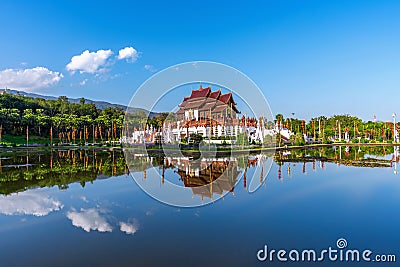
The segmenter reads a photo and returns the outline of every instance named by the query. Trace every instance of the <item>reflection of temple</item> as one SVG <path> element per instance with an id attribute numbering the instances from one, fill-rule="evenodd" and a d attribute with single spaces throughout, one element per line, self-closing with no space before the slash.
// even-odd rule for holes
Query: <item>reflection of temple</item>
<path id="1" fill-rule="evenodd" d="M 394 174 L 398 175 L 397 164 L 400 160 L 399 151 L 399 146 L 395 146 L 394 148 L 394 152 L 392 156 L 392 164 L 394 161 Z"/>
<path id="2" fill-rule="evenodd" d="M 235 159 L 224 158 L 222 159 L 203 159 L 196 161 L 191 160 L 188 158 L 172 158 L 166 157 L 163 163 L 167 166 L 172 164 L 178 167 L 176 173 L 180 176 L 180 180 L 183 182 L 185 187 L 190 187 L 195 195 L 199 195 L 203 198 L 205 197 L 212 198 L 212 194 L 221 194 L 225 191 L 233 192 L 235 184 L 237 183 L 240 170 Z"/>

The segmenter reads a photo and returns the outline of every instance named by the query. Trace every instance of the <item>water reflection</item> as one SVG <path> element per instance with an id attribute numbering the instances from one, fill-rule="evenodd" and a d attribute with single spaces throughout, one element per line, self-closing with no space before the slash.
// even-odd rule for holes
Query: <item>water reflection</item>
<path id="1" fill-rule="evenodd" d="M 67 218 L 71 220 L 73 225 L 81 228 L 87 232 L 93 230 L 101 232 L 112 232 L 112 227 L 107 221 L 105 217 L 106 213 L 105 212 L 95 208 L 85 209 L 81 208 L 81 210 L 77 212 L 74 208 L 66 214 Z"/>
<path id="2" fill-rule="evenodd" d="M 53 198 L 48 196 L 45 192 L 39 191 L 27 192 L 22 192 L 22 193 L 5 196 L 4 195 L 0 196 L 0 213 L 7 215 L 24 215 L 43 216 L 47 215 L 51 212 L 60 210 L 63 208 L 63 204 L 59 201 Z"/>
<path id="3" fill-rule="evenodd" d="M 132 155 L 134 171 L 143 178 L 143 183 L 156 183 L 161 191 L 166 191 L 168 180 L 184 187 L 193 198 L 210 198 L 222 192 L 229 192 L 224 200 L 200 209 L 178 209 L 161 204 L 151 199 L 136 186 L 130 175 L 125 175 L 126 167 L 122 153 L 118 151 L 87 150 L 63 151 L 44 151 L 28 152 L 28 162 L 26 152 L 5 152 L 0 155 L 3 166 L 0 177 L 0 231 L 2 236 L 3 262 L 6 266 L 49 265 L 60 260 L 60 251 L 65 251 L 77 257 L 63 257 L 62 261 L 69 266 L 90 266 L 101 262 L 105 265 L 118 265 L 161 266 L 167 261 L 172 265 L 188 262 L 198 255 L 198 250 L 186 249 L 194 242 L 208 257 L 199 257 L 202 262 L 196 262 L 193 266 L 202 266 L 211 260 L 226 266 L 253 266 L 256 252 L 260 244 L 268 243 L 272 247 L 324 247 L 341 236 L 345 236 L 353 247 L 362 247 L 366 244 L 374 244 L 376 250 L 394 251 L 399 241 L 396 233 L 400 218 L 394 211 L 398 205 L 400 188 L 393 174 L 399 161 L 398 147 L 342 147 L 279 151 L 273 155 L 258 154 L 247 156 L 205 158 L 194 162 L 188 157 L 165 157 L 157 153 L 150 153 L 148 157 L 138 154 Z M 251 181 L 250 176 L 265 186 L 262 191 L 252 195 L 247 194 Z M 273 159 L 275 163 L 267 177 L 266 161 Z M 9 167 L 4 166 L 26 164 L 31 164 L 28 169 L 32 176 L 25 176 L 27 166 Z M 15 252 L 23 246 L 24 257 L 15 258 Z M 163 248 L 159 257 L 154 257 L 154 246 Z M 208 190 L 197 193 L 198 185 L 205 186 Z M 41 251 L 47 251 L 50 257 L 42 257 Z M 241 254 L 232 254 L 239 246 Z M 217 237 L 210 242 L 210 236 Z"/>
<path id="4" fill-rule="evenodd" d="M 148 157 L 141 154 L 134 154 L 131 161 L 133 171 L 143 175 L 143 180 L 149 179 L 149 169 L 153 166 L 159 168 L 161 173 L 160 189 L 165 182 L 165 179 L 169 179 L 176 184 L 174 175 L 170 173 L 166 176 L 166 172 L 169 168 L 174 170 L 174 174 L 178 174 L 178 179 L 184 187 L 190 188 L 194 196 L 212 198 L 214 194 L 222 194 L 227 191 L 233 193 L 238 181 L 243 177 L 243 187 L 248 190 L 248 174 L 251 173 L 253 179 L 259 178 L 258 184 L 265 185 L 267 174 L 264 167 L 265 163 L 272 157 L 263 154 L 241 157 L 228 158 L 224 157 L 220 158 L 205 158 L 193 160 L 189 157 L 170 157 L 160 158 L 160 155 L 149 155 Z M 312 149 L 282 150 L 278 151 L 274 154 L 273 159 L 278 166 L 277 175 L 277 180 L 283 180 L 284 177 L 291 178 L 293 174 L 296 164 L 301 164 L 301 173 L 306 174 L 310 171 L 316 171 L 318 167 L 324 171 L 327 163 L 346 166 L 369 168 L 393 168 L 394 174 L 397 174 L 397 164 L 400 159 L 398 146 L 334 146 L 332 147 L 321 147 Z M 151 179 L 158 179 L 157 175 L 152 175 Z"/>
<path id="5" fill-rule="evenodd" d="M 187 206 L 209 203 L 224 196 L 228 193 L 234 194 L 235 188 L 243 176 L 243 185 L 245 189 L 251 192 L 251 187 L 256 188 L 260 185 L 265 183 L 265 179 L 268 173 L 267 168 L 270 164 L 272 157 L 261 154 L 248 157 L 248 156 L 229 157 L 222 155 L 215 157 L 202 157 L 194 159 L 192 156 L 160 157 L 160 154 L 152 153 L 148 156 L 138 153 L 139 154 L 130 153 L 128 163 L 133 176 L 136 178 L 136 182 L 150 195 L 161 201 L 172 205 Z M 180 187 L 191 190 L 178 191 L 176 187 Z M 169 202 L 169 197 L 174 198 L 173 201 Z M 179 198 L 175 198 L 178 194 Z"/>
<path id="6" fill-rule="evenodd" d="M 134 234 L 138 231 L 139 227 L 139 225 L 138 220 L 134 219 L 129 222 L 119 222 L 120 230 L 121 231 L 129 235 L 133 235 Z"/>
<path id="7" fill-rule="evenodd" d="M 69 199 L 62 201 L 51 195 L 51 188 L 56 186 L 61 190 L 68 189 L 71 184 L 76 183 L 83 189 L 88 181 L 92 183 L 96 180 L 106 179 L 127 173 L 124 157 L 120 151 L 92 149 L 90 150 L 63 150 L 11 151 L 2 152 L 0 159 L 0 213 L 4 215 L 20 215 L 25 221 L 28 217 L 23 216 L 46 216 L 53 212 L 61 211 L 67 204 L 67 211 L 66 216 L 74 226 L 82 229 L 87 232 L 93 231 L 104 232 L 111 232 L 118 227 L 124 234 L 133 235 L 139 228 L 137 220 L 119 221 L 116 216 L 111 216 L 112 210 L 98 209 L 99 204 L 90 203 L 86 195 L 73 196 Z M 81 200 L 68 207 L 71 199 Z M 75 206 L 90 206 L 76 209 Z"/>
<path id="8" fill-rule="evenodd" d="M 307 174 L 308 170 L 325 169 L 326 163 L 333 163 L 337 165 L 371 168 L 393 168 L 394 175 L 398 173 L 397 165 L 400 159 L 398 146 L 336 146 L 311 149 L 287 150 L 277 151 L 273 157 L 263 154 L 241 157 L 204 158 L 195 160 L 189 157 L 165 157 L 160 153 L 151 153 L 148 157 L 141 154 L 133 154 L 130 163 L 129 169 L 138 174 L 142 175 L 143 180 L 148 179 L 149 168 L 157 167 L 161 178 L 159 182 L 162 187 L 166 180 L 191 189 L 193 195 L 203 198 L 212 198 L 213 194 L 234 193 L 234 188 L 242 177 L 244 188 L 249 189 L 249 173 L 256 177 L 259 184 L 265 184 L 267 173 L 263 165 L 269 160 L 273 159 L 278 166 L 277 179 L 281 180 L 285 177 L 292 177 L 295 164 L 302 164 L 302 173 Z M 16 151 L 2 152 L 0 156 L 0 194 L 7 195 L 17 192 L 22 192 L 32 188 L 58 186 L 60 190 L 67 189 L 71 183 L 79 182 L 83 188 L 87 182 L 92 182 L 97 179 L 104 179 L 129 172 L 122 152 L 94 149 L 89 150 L 61 150 L 20 152 Z M 26 196 L 20 195 L 18 199 L 22 200 Z M 38 199 L 31 203 L 41 203 Z"/>
<path id="9" fill-rule="evenodd" d="M 10 194 L 15 192 L 19 192 L 38 187 L 48 187 L 57 186 L 61 189 L 67 189 L 70 183 L 79 182 L 83 188 L 87 182 L 92 182 L 97 179 L 104 179 L 113 176 L 120 175 L 127 172 L 123 154 L 117 151 L 107 151 L 92 149 L 94 150 L 66 150 L 36 151 L 24 152 L 16 151 L 2 152 L 0 160 L 0 194 Z"/>
<path id="10" fill-rule="evenodd" d="M 166 157 L 163 166 L 176 166 L 177 170 L 174 171 L 181 177 L 179 179 L 185 187 L 191 188 L 194 195 L 199 195 L 202 199 L 205 197 L 212 198 L 214 194 L 222 194 L 227 191 L 233 193 L 234 188 L 238 180 L 239 175 L 242 171 L 238 164 L 237 159 L 233 158 L 222 158 L 208 159 L 204 158 L 198 161 L 192 162 L 188 157 L 180 158 L 174 158 Z M 163 175 L 163 180 L 165 175 Z"/>
<path id="11" fill-rule="evenodd" d="M 324 169 L 326 163 L 334 163 L 338 166 L 344 165 L 345 166 L 362 167 L 373 168 L 377 167 L 388 168 L 395 168 L 394 172 L 397 173 L 397 164 L 400 160 L 399 153 L 399 146 L 358 146 L 360 147 L 353 146 L 337 147 L 333 146 L 332 148 L 325 148 L 302 150 L 278 151 L 275 155 L 275 161 L 280 165 L 285 162 L 299 163 L 303 163 L 303 173 L 307 172 L 306 167 L 306 163 L 311 162 L 312 164 L 312 169 L 315 170 L 317 164 L 319 164 L 320 168 Z"/>
<path id="12" fill-rule="evenodd" d="M 329 162 L 341 166 L 350 166 L 368 168 L 392 168 L 394 174 L 398 174 L 397 165 L 400 159 L 398 146 L 340 146 L 336 147 L 325 147 L 303 150 L 282 150 L 275 153 L 273 157 L 262 154 L 243 157 L 227 157 L 203 158 L 194 160 L 190 157 L 165 157 L 159 153 L 153 153 L 148 156 L 133 153 L 129 168 L 143 177 L 143 183 L 155 185 L 159 191 L 166 191 L 170 189 L 164 184 L 168 181 L 189 189 L 193 199 L 214 199 L 216 195 L 233 194 L 241 178 L 244 189 L 248 191 L 249 183 L 256 179 L 259 185 L 266 185 L 267 172 L 264 167 L 267 161 L 273 159 L 277 166 L 276 178 L 282 182 L 285 178 L 292 178 L 297 170 L 296 165 L 301 164 L 301 173 L 305 174 L 318 168 L 323 170 Z M 2 152 L 0 159 L 0 194 L 5 195 L 0 198 L 0 212 L 7 215 L 20 214 L 42 216 L 61 209 L 64 205 L 55 199 L 43 194 L 39 191 L 25 191 L 32 188 L 57 186 L 62 190 L 67 189 L 71 183 L 79 183 L 84 188 L 86 183 L 128 173 L 122 151 L 94 150 L 60 150 L 28 152 Z M 69 211 L 68 216 L 71 221 L 85 230 L 107 231 L 111 229 L 101 222 L 102 213 L 91 209 Z M 133 232 L 133 228 L 126 224 L 119 226 L 127 232 Z M 100 225 L 93 225 L 90 221 L 97 221 Z M 269 177 L 275 177 L 272 172 Z"/>
<path id="13" fill-rule="evenodd" d="M 399 147 L 397 146 L 395 147 L 394 148 L 394 152 L 392 158 L 392 162 L 394 162 L 394 174 L 398 174 L 397 165 L 397 164 L 400 160 L 399 151 Z"/>

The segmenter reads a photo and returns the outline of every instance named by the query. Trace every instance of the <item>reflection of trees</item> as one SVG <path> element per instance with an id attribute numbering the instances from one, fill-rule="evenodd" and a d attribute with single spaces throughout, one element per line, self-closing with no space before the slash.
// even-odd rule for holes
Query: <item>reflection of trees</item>
<path id="1" fill-rule="evenodd" d="M 69 184 L 79 182 L 83 188 L 87 182 L 91 182 L 102 177 L 108 177 L 123 174 L 126 170 L 125 160 L 122 152 L 115 151 L 87 150 L 80 150 L 59 150 L 47 151 L 2 153 L 0 161 L 0 194 L 7 194 L 24 191 L 31 188 L 57 186 L 61 189 L 67 189 Z M 130 170 L 139 172 L 143 172 L 152 166 L 164 169 L 175 168 L 185 186 L 193 188 L 203 185 L 209 186 L 202 192 L 198 192 L 203 195 L 231 188 L 237 183 L 240 172 L 250 168 L 249 157 L 236 157 L 234 162 L 214 161 L 211 166 L 197 166 L 199 171 L 194 171 L 197 167 L 192 165 L 191 170 L 186 173 L 186 165 L 177 169 L 176 162 L 166 160 L 162 153 L 152 153 L 149 157 L 128 153 Z M 279 166 L 286 162 L 315 162 L 320 161 L 321 163 L 330 162 L 351 166 L 366 167 L 390 167 L 393 161 L 390 156 L 394 151 L 393 146 L 355 146 L 346 148 L 347 147 L 326 147 L 304 150 L 290 150 L 290 154 L 285 151 L 277 151 L 273 158 Z M 209 181 L 221 180 L 220 188 L 210 188 Z M 188 160 L 187 164 L 191 164 Z"/>
<path id="2" fill-rule="evenodd" d="M 128 164 L 129 170 L 132 172 L 142 172 L 153 166 L 162 166 L 164 161 L 164 155 L 160 153 L 153 153 L 148 156 L 143 155 L 145 154 L 125 153 L 126 161 Z"/>
<path id="3" fill-rule="evenodd" d="M 7 194 L 24 191 L 31 188 L 57 186 L 61 189 L 66 189 L 70 183 L 79 182 L 84 187 L 86 182 L 92 182 L 100 175 L 108 177 L 123 174 L 126 170 L 124 158 L 122 152 L 110 151 L 84 150 L 54 150 L 56 151 L 46 152 L 40 151 L 38 152 L 6 154 L 7 158 L 0 160 L 0 194 Z"/>
<path id="4" fill-rule="evenodd" d="M 290 150 L 290 154 L 288 151 L 278 151 L 275 155 L 274 159 L 278 164 L 282 164 L 284 162 L 313 162 L 317 161 L 326 162 L 331 162 L 348 166 L 363 167 L 391 167 L 392 159 L 385 157 L 394 153 L 394 146 L 338 146 L 336 147 L 325 147 L 310 149 L 306 149 Z"/>

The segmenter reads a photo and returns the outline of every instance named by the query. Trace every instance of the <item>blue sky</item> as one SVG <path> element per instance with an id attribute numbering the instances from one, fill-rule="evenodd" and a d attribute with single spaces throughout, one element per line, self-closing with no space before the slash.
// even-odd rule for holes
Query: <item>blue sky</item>
<path id="1" fill-rule="evenodd" d="M 399 113 L 400 61 L 400 1 L 184 1 L 180 2 L 162 1 L 10 1 L 0 2 L 1 18 L 0 37 L 0 88 L 21 87 L 33 92 L 58 96 L 81 97 L 118 103 L 127 104 L 137 87 L 157 71 L 179 63 L 197 60 L 208 60 L 224 63 L 238 69 L 255 81 L 267 97 L 274 114 L 283 113 L 286 117 L 295 112 L 295 117 L 308 119 L 313 116 L 349 113 L 369 121 L 375 113 L 380 120 L 389 120 L 393 112 Z M 129 49 L 118 59 L 120 49 L 133 47 L 133 52 Z M 74 56 L 78 56 L 75 62 L 70 62 Z M 79 57 L 87 50 L 86 57 Z"/>

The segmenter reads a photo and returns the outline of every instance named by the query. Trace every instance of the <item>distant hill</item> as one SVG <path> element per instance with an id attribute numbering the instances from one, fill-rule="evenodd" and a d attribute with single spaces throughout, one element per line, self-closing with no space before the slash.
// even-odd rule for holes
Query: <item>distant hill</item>
<path id="1" fill-rule="evenodd" d="M 56 100 L 59 98 L 54 96 L 49 96 L 32 93 L 16 90 L 11 89 L 7 89 L 7 93 L 15 95 L 20 95 L 32 98 L 41 98 L 47 100 Z M 115 104 L 104 101 L 98 101 L 87 99 L 85 97 L 85 102 L 88 103 L 92 103 L 98 108 L 102 110 L 103 110 L 108 107 L 116 108 L 120 108 L 124 110 L 124 112 L 127 108 L 127 106 L 119 104 Z M 141 108 L 130 107 L 129 112 L 135 113 L 141 111 L 145 112 L 147 114 L 150 112 L 146 110 Z M 68 98 L 68 101 L 72 103 L 79 103 L 81 98 Z M 150 118 L 151 118 L 158 113 L 151 112 L 150 114 Z M 0 93 L 4 91 L 6 89 L 0 89 Z"/>

